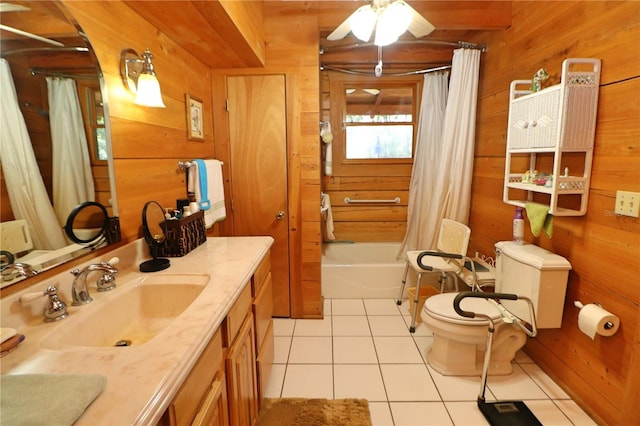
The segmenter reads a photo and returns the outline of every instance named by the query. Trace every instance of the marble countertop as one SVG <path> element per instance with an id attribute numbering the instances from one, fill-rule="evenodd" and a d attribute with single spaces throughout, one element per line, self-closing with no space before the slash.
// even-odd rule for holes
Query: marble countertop
<path id="1" fill-rule="evenodd" d="M 42 314 L 46 301 L 45 296 L 25 306 L 18 299 L 26 292 L 42 291 L 49 285 L 56 283 L 62 299 L 70 303 L 72 276 L 66 271 L 1 300 L 2 327 L 12 327 L 27 338 L 16 350 L 2 358 L 1 374 L 99 374 L 107 377 L 106 388 L 74 425 L 110 425 L 155 424 L 159 420 L 210 339 L 221 324 L 229 310 L 273 243 L 272 237 L 214 237 L 185 256 L 178 258 L 170 258 L 171 266 L 166 270 L 153 273 L 154 277 L 164 274 L 208 274 L 210 280 L 198 297 L 177 320 L 171 323 L 151 340 L 140 346 L 95 348 L 66 346 L 54 349 L 43 346 L 40 341 L 56 332 L 56 328 L 82 310 L 108 302 L 109 295 L 150 274 L 138 272 L 138 263 L 149 259 L 148 250 L 141 239 L 115 250 L 92 262 L 105 261 L 116 255 L 120 258 L 117 288 L 110 292 L 100 293 L 96 291 L 94 273 L 89 278 L 89 288 L 94 301 L 88 305 L 76 307 L 69 306 L 69 318 L 52 323 L 44 323 Z"/>

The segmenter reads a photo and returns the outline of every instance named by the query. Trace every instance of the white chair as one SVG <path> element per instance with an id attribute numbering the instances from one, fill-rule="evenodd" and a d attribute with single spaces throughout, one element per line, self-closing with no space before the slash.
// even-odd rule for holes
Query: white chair
<path id="1" fill-rule="evenodd" d="M 431 274 L 435 273 L 439 274 L 440 292 L 443 292 L 448 276 L 452 277 L 457 292 L 457 275 L 463 267 L 464 261 L 460 259 L 466 255 L 471 232 L 469 227 L 461 223 L 448 219 L 442 219 L 435 250 L 424 250 L 410 251 L 406 253 L 407 261 L 399 296 L 396 301 L 397 305 L 401 305 L 408 272 L 410 266 L 417 274 L 417 278 L 414 302 L 414 307 L 411 313 L 412 318 L 410 332 L 414 333 L 419 301 L 420 287 L 422 275 L 426 273 Z M 443 254 L 455 255 L 458 259 L 448 256 L 442 257 Z"/>

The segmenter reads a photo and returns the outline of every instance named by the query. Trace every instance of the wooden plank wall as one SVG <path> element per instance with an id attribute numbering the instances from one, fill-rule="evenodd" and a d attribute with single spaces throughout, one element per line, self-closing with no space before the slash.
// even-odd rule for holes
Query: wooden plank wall
<path id="1" fill-rule="evenodd" d="M 637 403 L 640 392 L 640 325 L 639 319 L 640 288 L 636 274 L 640 268 L 640 222 L 637 218 L 618 217 L 613 214 L 616 190 L 640 191 L 640 2 L 536 2 L 513 2 L 513 25 L 505 32 L 488 32 L 470 37 L 488 44 L 488 52 L 482 56 L 476 148 L 470 225 L 472 232 L 470 250 L 493 256 L 495 241 L 510 239 L 514 208 L 501 202 L 502 194 L 508 108 L 508 84 L 511 80 L 531 78 L 539 68 L 545 67 L 554 83 L 559 81 L 561 62 L 568 57 L 592 57 L 602 59 L 602 75 L 588 212 L 584 217 L 555 217 L 553 238 L 535 237 L 526 229 L 525 240 L 553 251 L 567 258 L 572 265 L 565 305 L 562 327 L 556 330 L 541 330 L 537 338 L 529 340 L 525 351 L 568 392 L 598 422 L 608 424 L 640 424 Z M 620 317 L 622 324 L 616 336 L 592 340 L 580 332 L 577 325 L 578 310 L 573 304 L 574 299 L 589 303 L 596 302 Z"/>
<path id="2" fill-rule="evenodd" d="M 67 7 L 88 36 L 99 60 L 106 82 L 108 93 L 107 103 L 109 112 L 115 168 L 116 184 L 123 240 L 130 241 L 142 236 L 140 230 L 142 208 L 147 201 L 154 200 L 167 207 L 174 206 L 177 198 L 182 198 L 186 195 L 185 173 L 178 169 L 178 161 L 196 158 L 211 158 L 215 156 L 213 138 L 211 70 L 190 53 L 156 28 L 122 1 L 98 2 L 84 2 L 64 1 Z M 133 95 L 125 90 L 119 72 L 120 53 L 122 49 L 131 48 L 140 53 L 148 47 L 154 55 L 154 64 L 160 83 L 166 108 L 146 108 L 133 105 Z M 187 140 L 186 121 L 185 92 L 204 100 L 204 141 L 199 142 Z M 208 233 L 214 236 L 220 233 L 216 224 Z"/>
<path id="3" fill-rule="evenodd" d="M 301 9 L 299 5 L 283 2 L 274 2 L 264 9 L 265 27 L 266 63 L 264 68 L 214 69 L 213 83 L 215 99 L 225 99 L 225 78 L 230 75 L 281 74 L 285 75 L 287 114 L 288 193 L 291 318 L 319 318 L 323 316 L 320 282 L 320 178 L 319 169 L 320 155 L 318 142 L 319 136 L 319 87 L 318 72 L 319 64 L 317 50 L 318 43 L 317 18 Z M 214 111 L 216 149 L 222 159 L 229 158 L 227 121 L 224 103 L 218 102 Z M 231 223 L 224 223 L 221 230 L 224 235 L 232 235 Z"/>

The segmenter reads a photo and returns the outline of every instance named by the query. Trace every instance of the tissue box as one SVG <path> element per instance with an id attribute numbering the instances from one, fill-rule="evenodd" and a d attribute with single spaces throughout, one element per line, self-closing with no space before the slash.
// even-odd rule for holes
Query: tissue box
<path id="1" fill-rule="evenodd" d="M 206 241 L 206 233 L 203 210 L 198 212 L 184 218 L 175 220 L 168 220 L 164 222 L 165 240 L 162 247 L 161 256 L 170 257 L 180 257 L 185 255 L 198 246 Z"/>

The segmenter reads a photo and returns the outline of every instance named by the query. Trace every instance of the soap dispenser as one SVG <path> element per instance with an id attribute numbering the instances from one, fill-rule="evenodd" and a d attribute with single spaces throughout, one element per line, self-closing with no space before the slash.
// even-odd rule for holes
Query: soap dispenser
<path id="1" fill-rule="evenodd" d="M 515 215 L 513 221 L 513 241 L 517 244 L 523 244 L 524 232 L 524 219 L 522 213 L 522 207 L 516 207 Z"/>

